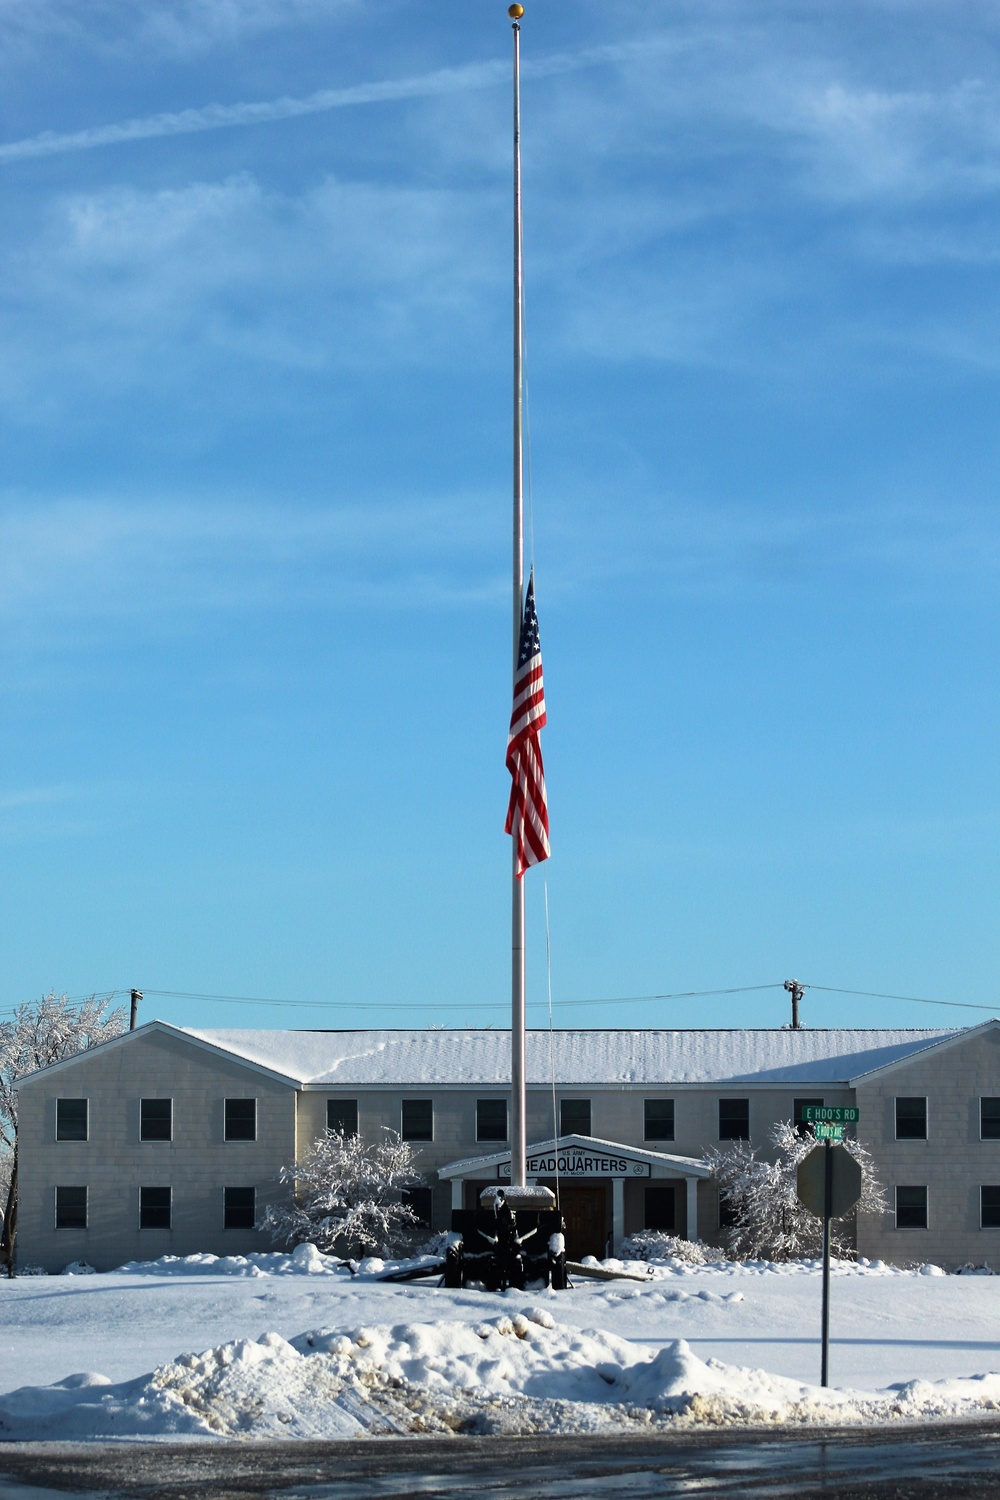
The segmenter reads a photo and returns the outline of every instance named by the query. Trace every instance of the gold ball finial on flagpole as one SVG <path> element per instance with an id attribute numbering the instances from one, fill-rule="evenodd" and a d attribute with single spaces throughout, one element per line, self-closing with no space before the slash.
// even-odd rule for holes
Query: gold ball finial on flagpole
<path id="1" fill-rule="evenodd" d="M 513 20 L 520 20 L 524 15 L 524 7 L 519 4 L 514 4 L 509 7 L 508 14 Z"/>

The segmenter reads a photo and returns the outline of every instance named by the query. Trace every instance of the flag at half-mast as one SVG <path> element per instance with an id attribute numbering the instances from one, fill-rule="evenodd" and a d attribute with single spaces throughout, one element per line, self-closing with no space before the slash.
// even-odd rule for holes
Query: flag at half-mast
<path id="1" fill-rule="evenodd" d="M 527 868 L 549 858 L 549 825 L 544 774 L 539 732 L 546 722 L 546 715 L 539 633 L 535 604 L 533 570 L 530 575 L 523 609 L 517 665 L 514 678 L 513 701 L 505 764 L 513 777 L 505 829 L 515 839 L 516 859 L 515 870 L 519 880 Z"/>

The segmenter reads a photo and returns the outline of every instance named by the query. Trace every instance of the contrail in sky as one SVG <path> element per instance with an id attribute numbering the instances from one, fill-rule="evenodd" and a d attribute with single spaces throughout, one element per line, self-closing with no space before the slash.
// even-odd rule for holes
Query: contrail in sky
<path id="1" fill-rule="evenodd" d="M 0 163 L 86 150 L 141 140 L 259 124 L 317 114 L 351 106 L 435 96 L 507 83 L 509 76 L 509 63 L 493 61 L 439 70 L 421 76 L 321 90 L 301 98 L 286 97 L 253 103 L 215 104 L 62 133 L 47 131 L 32 137 L 0 145 Z M 526 75 L 543 76 L 572 71 L 593 63 L 614 60 L 651 44 L 647 43 L 589 49 L 575 54 L 555 54 L 523 68 Z"/>

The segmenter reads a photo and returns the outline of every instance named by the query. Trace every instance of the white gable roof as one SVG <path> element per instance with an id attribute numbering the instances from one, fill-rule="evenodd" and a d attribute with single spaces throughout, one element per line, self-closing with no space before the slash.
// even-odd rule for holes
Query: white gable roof
<path id="1" fill-rule="evenodd" d="M 551 1061 L 549 1032 L 532 1030 L 527 1037 L 527 1075 L 529 1084 L 548 1085 L 554 1073 L 559 1085 L 842 1084 L 961 1035 L 958 1030 L 565 1030 L 553 1032 Z M 182 1034 L 309 1086 L 336 1089 L 367 1086 L 505 1086 L 510 1079 L 510 1040 L 504 1030 L 269 1031 L 176 1029 Z"/>
<path id="2" fill-rule="evenodd" d="M 676 1170 L 680 1175 L 706 1179 L 711 1175 L 711 1170 L 703 1160 L 631 1146 L 598 1138 L 573 1133 L 527 1145 L 526 1156 L 528 1161 L 550 1152 L 577 1149 L 583 1152 L 601 1151 L 615 1157 Z M 439 1178 L 448 1179 L 510 1164 L 512 1157 L 511 1149 L 456 1161 L 438 1169 Z M 529 1166 L 529 1176 L 534 1174 Z"/>

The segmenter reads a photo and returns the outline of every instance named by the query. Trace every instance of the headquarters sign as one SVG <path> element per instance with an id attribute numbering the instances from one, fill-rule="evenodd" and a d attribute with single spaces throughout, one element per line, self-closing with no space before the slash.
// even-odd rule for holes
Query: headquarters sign
<path id="1" fill-rule="evenodd" d="M 635 1178 L 652 1176 L 650 1164 L 621 1156 L 594 1153 L 570 1148 L 565 1150 L 539 1153 L 528 1157 L 526 1163 L 526 1175 L 530 1177 L 558 1175 L 565 1178 L 580 1177 Z M 499 1165 L 498 1177 L 509 1181 L 511 1174 L 510 1162 Z"/>

